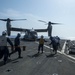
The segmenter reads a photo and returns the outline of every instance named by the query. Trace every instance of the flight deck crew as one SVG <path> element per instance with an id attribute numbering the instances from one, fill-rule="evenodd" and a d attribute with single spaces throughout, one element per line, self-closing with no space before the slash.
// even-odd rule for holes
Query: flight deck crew
<path id="1" fill-rule="evenodd" d="M 18 33 L 14 41 L 15 51 L 18 51 L 18 58 L 22 58 L 24 57 L 21 57 L 21 53 L 20 42 L 20 36 L 22 36 Z"/>
<path id="2" fill-rule="evenodd" d="M 54 51 L 56 55 L 57 53 L 57 51 L 60 44 L 59 41 L 59 39 L 51 36 L 50 38 L 51 42 L 49 45 L 52 45 L 53 49 L 53 53 Z"/>
<path id="3" fill-rule="evenodd" d="M 9 50 L 7 46 L 8 45 L 4 46 L 0 46 L 0 60 L 4 55 L 4 63 L 5 65 L 7 61 L 9 56 Z M 6 37 L 7 41 L 11 46 L 11 50 L 13 51 L 13 44 L 9 38 L 7 37 L 6 36 L 6 32 L 4 30 L 2 33 L 2 36 Z"/>
<path id="4" fill-rule="evenodd" d="M 43 54 L 43 50 L 44 42 L 45 41 L 43 37 L 42 35 L 41 38 L 39 40 L 38 52 L 39 54 L 40 50 L 40 48 Z"/>

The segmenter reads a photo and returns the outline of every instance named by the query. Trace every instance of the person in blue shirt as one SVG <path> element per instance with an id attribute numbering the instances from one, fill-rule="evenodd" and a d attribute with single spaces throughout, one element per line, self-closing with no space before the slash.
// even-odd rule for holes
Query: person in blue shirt
<path id="1" fill-rule="evenodd" d="M 18 51 L 18 58 L 22 58 L 24 57 L 21 57 L 21 53 L 20 42 L 20 35 L 21 37 L 20 33 L 18 33 L 14 41 L 15 51 Z"/>
<path id="2" fill-rule="evenodd" d="M 57 51 L 60 44 L 59 40 L 61 40 L 59 38 L 55 37 L 50 36 L 52 37 L 50 37 L 51 43 L 48 45 L 52 45 L 53 49 L 53 53 L 54 51 L 56 55 L 57 53 Z"/>

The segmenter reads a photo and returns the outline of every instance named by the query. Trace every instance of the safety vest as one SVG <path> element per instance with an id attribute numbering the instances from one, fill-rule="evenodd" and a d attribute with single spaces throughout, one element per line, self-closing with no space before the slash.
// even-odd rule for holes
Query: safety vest
<path id="1" fill-rule="evenodd" d="M 40 39 L 39 42 L 39 44 L 44 44 L 44 39 Z"/>

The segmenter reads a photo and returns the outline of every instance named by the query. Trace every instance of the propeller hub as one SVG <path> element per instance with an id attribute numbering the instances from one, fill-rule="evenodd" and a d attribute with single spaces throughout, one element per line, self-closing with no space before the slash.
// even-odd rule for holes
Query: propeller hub
<path id="1" fill-rule="evenodd" d="M 51 22 L 49 20 L 48 25 L 51 25 Z"/>

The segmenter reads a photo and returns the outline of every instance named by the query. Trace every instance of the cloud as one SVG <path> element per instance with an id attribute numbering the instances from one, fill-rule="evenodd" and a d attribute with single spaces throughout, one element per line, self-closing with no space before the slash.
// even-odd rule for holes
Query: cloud
<path id="1" fill-rule="evenodd" d="M 21 13 L 12 9 L 8 9 L 3 12 L 0 12 L 0 15 L 3 17 L 20 17 L 21 15 Z"/>
<path id="2" fill-rule="evenodd" d="M 30 24 L 34 25 L 38 24 L 36 25 L 41 24 L 41 25 L 45 23 L 41 23 L 37 21 L 39 20 L 43 20 L 48 21 L 46 18 L 42 17 L 40 17 L 31 13 L 26 13 L 18 11 L 11 9 L 6 9 L 8 10 L 4 10 L 3 12 L 0 12 L 1 17 L 4 18 L 17 19 L 27 19 L 28 23 L 29 21 L 29 26 Z M 23 22 L 22 21 L 22 23 L 23 23 Z"/>
<path id="3" fill-rule="evenodd" d="M 37 22 L 37 20 L 41 19 L 45 19 L 45 18 L 37 16 L 38 15 L 34 15 L 31 13 L 26 13 L 15 10 L 11 9 L 7 9 L 2 12 L 0 12 L 1 17 L 4 18 L 6 18 L 17 19 L 15 18 L 20 19 L 26 19 L 33 22 Z"/>
<path id="4" fill-rule="evenodd" d="M 2 12 L 0 12 L 1 17 L 5 17 L 14 18 L 18 17 L 16 18 L 19 18 L 23 17 L 21 18 L 25 17 L 28 18 L 26 17 L 33 19 L 31 18 L 36 19 L 43 19 L 43 18 L 36 15 L 34 15 L 30 13 L 26 13 L 18 11 L 11 9 L 7 9 Z"/>

